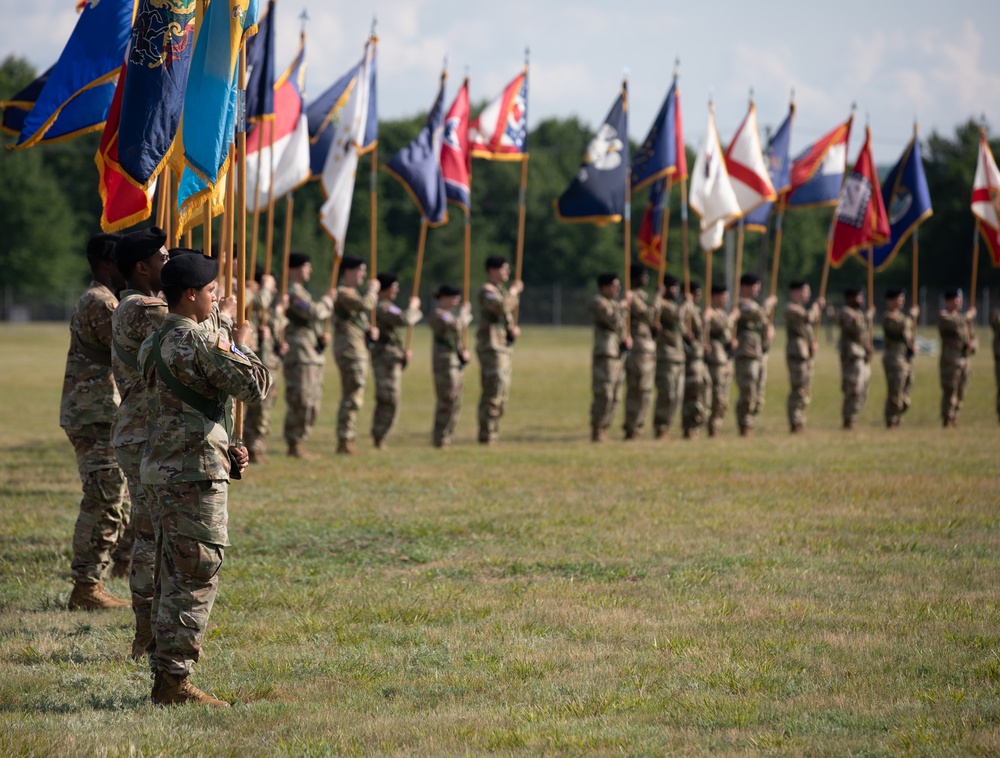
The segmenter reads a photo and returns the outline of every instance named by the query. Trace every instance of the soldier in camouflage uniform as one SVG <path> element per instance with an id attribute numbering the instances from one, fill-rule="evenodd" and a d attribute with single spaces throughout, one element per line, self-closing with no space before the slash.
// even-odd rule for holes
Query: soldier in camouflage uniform
<path id="1" fill-rule="evenodd" d="M 249 460 L 246 448 L 230 446 L 226 407 L 231 397 L 249 404 L 263 400 L 272 385 L 269 371 L 247 345 L 253 330 L 246 321 L 234 331 L 207 329 L 198 325 L 211 317 L 216 299 L 217 261 L 206 256 L 182 255 L 167 262 L 160 275 L 169 312 L 160 328 L 141 344 L 137 361 L 144 378 L 149 408 L 148 440 L 141 464 L 140 477 L 153 520 L 156 544 L 152 617 L 154 633 L 150 662 L 154 677 L 152 702 L 165 705 L 189 703 L 228 706 L 191 685 L 189 676 L 198 657 L 217 591 L 218 579 L 228 541 L 228 486 L 233 464 L 242 472 Z"/>
<path id="2" fill-rule="evenodd" d="M 656 322 L 657 326 L 655 382 L 657 394 L 654 412 L 654 431 L 656 439 L 666 438 L 675 417 L 683 402 L 684 392 L 685 353 L 683 340 L 685 328 L 681 306 L 678 302 L 680 288 L 677 279 L 667 274 L 664 279 L 663 291 L 658 293 L 656 309 Z"/>
<path id="3" fill-rule="evenodd" d="M 990 323 L 993 333 L 993 348 L 995 375 L 995 379 L 997 390 L 997 395 L 996 408 L 999 419 L 1000 417 L 1000 306 L 996 306 L 992 311 L 990 315 Z"/>
<path id="4" fill-rule="evenodd" d="M 752 435 L 756 419 L 764 404 L 767 353 L 773 338 L 773 328 L 770 317 L 777 299 L 773 296 L 768 297 L 762 307 L 757 301 L 761 288 L 760 278 L 753 274 L 744 274 L 740 280 L 740 300 L 734 316 L 737 345 L 735 357 L 735 378 L 739 392 L 736 409 L 737 421 L 741 437 Z"/>
<path id="5" fill-rule="evenodd" d="M 785 311 L 785 322 L 787 331 L 786 360 L 790 382 L 790 390 L 786 405 L 790 430 L 793 434 L 801 432 L 805 426 L 805 412 L 810 403 L 814 360 L 817 348 L 816 329 L 825 306 L 825 298 L 820 298 L 810 306 L 811 288 L 806 281 L 797 280 L 790 283 L 789 296 Z"/>
<path id="6" fill-rule="evenodd" d="M 248 282 L 247 292 L 251 295 L 248 310 L 248 319 L 252 328 L 250 346 L 275 378 L 281 365 L 281 357 L 287 349 L 281 338 L 285 324 L 285 307 L 287 298 L 277 296 L 276 280 L 273 276 L 264 274 L 263 268 L 258 266 L 253 282 Z M 278 394 L 274 388 L 260 404 L 247 404 L 245 411 L 244 440 L 249 452 L 250 464 L 267 464 L 266 446 L 271 424 L 271 416 Z"/>
<path id="7" fill-rule="evenodd" d="M 685 327 L 684 343 L 685 357 L 685 372 L 682 417 L 683 435 L 685 439 L 691 439 L 697 436 L 698 430 L 705 421 L 708 410 L 710 380 L 705 362 L 705 321 L 703 312 L 699 305 L 702 297 L 702 287 L 697 281 L 690 281 L 691 299 L 683 303 L 681 319 Z"/>
<path id="8" fill-rule="evenodd" d="M 632 345 L 625 363 L 625 377 L 626 388 L 624 432 L 626 440 L 639 438 L 647 420 L 655 378 L 656 362 L 656 344 L 653 333 L 656 316 L 655 303 L 650 303 L 645 289 L 649 281 L 648 269 L 641 262 L 631 266 L 630 277 L 633 284 L 629 323 Z"/>
<path id="9" fill-rule="evenodd" d="M 870 359 L 872 352 L 871 330 L 874 316 L 874 308 L 864 311 L 864 298 L 860 288 L 845 288 L 845 305 L 839 313 L 840 335 L 839 349 L 840 355 L 843 400 L 842 415 L 844 429 L 848 430 L 853 429 L 857 418 L 865 404 L 871 379 Z"/>
<path id="10" fill-rule="evenodd" d="M 624 300 L 619 301 L 621 286 L 619 278 L 613 272 L 598 275 L 597 281 L 600 293 L 590 301 L 590 310 L 594 323 L 594 345 L 592 355 L 592 379 L 591 438 L 593 442 L 605 442 L 607 430 L 613 421 L 618 401 L 619 389 L 623 379 L 623 356 L 631 347 L 631 338 L 625 327 L 625 316 L 631 304 L 632 294 L 628 292 Z"/>
<path id="11" fill-rule="evenodd" d="M 375 406 L 372 422 L 372 435 L 375 448 L 380 450 L 385 448 L 385 441 L 395 424 L 398 414 L 401 392 L 401 380 L 403 368 L 407 365 L 411 357 L 411 351 L 405 348 L 400 331 L 402 327 L 411 327 L 422 319 L 420 297 L 410 297 L 409 307 L 404 311 L 393 303 L 399 294 L 400 287 L 396 273 L 384 272 L 377 277 L 380 286 L 379 297 L 376 309 L 376 326 L 378 330 L 378 339 L 372 349 L 371 354 L 375 388 Z"/>
<path id="12" fill-rule="evenodd" d="M 887 428 L 894 428 L 900 425 L 902 416 L 910 406 L 913 377 L 912 361 L 915 354 L 915 323 L 920 311 L 915 305 L 908 314 L 903 310 L 905 303 L 905 290 L 899 287 L 893 287 L 886 290 L 885 297 L 886 308 L 883 318 L 884 345 L 883 362 L 887 383 L 887 396 L 885 404 L 885 420 Z"/>
<path id="13" fill-rule="evenodd" d="M 435 294 L 437 305 L 429 323 L 433 334 L 432 351 L 432 363 L 436 400 L 432 440 L 435 447 L 444 448 L 450 445 L 461 406 L 463 383 L 463 370 L 470 358 L 469 353 L 461 344 L 463 331 L 472 323 L 471 304 L 467 302 L 455 313 L 461 299 L 461 291 L 456 287 L 446 284 L 439 287 Z"/>
<path id="14" fill-rule="evenodd" d="M 729 406 L 729 399 L 732 376 L 731 356 L 736 347 L 732 318 L 729 309 L 729 295 L 726 286 L 722 284 L 712 284 L 711 307 L 706 314 L 706 329 L 708 333 L 708 345 L 705 357 L 710 383 L 710 408 L 708 412 L 707 429 L 709 437 L 713 437 L 718 433 Z"/>
<path id="15" fill-rule="evenodd" d="M 368 340 L 374 344 L 379 338 L 379 328 L 370 325 L 369 315 L 376 306 L 380 286 L 377 279 L 371 280 L 366 294 L 362 296 L 359 291 L 367 275 L 367 266 L 359 257 L 343 256 L 341 263 L 341 280 L 334 309 L 334 356 L 341 380 L 341 399 L 338 411 L 337 424 L 338 454 L 354 454 L 356 450 L 355 441 L 357 416 L 363 404 L 369 357 Z"/>
<path id="16" fill-rule="evenodd" d="M 514 282 L 508 290 L 505 285 L 510 276 L 510 266 L 502 256 L 489 256 L 486 261 L 487 281 L 479 288 L 478 297 L 480 312 L 476 351 L 481 370 L 481 396 L 478 408 L 479 442 L 483 444 L 494 444 L 499 441 L 499 420 L 503 415 L 509 395 L 512 371 L 512 345 L 519 335 L 519 329 L 514 320 L 514 313 L 518 306 L 524 283 L 519 280 Z"/>
<path id="17" fill-rule="evenodd" d="M 60 422 L 75 450 L 83 494 L 73 534 L 71 571 L 74 587 L 68 602 L 68 609 L 101 610 L 129 606 L 130 602 L 113 596 L 104 590 L 104 579 L 114 559 L 127 568 L 128 555 L 112 556 L 128 525 L 127 505 L 124 501 L 125 479 L 115 456 L 112 440 L 112 427 L 119 402 L 119 395 L 112 373 L 112 314 L 118 303 L 115 293 L 124 283 L 114 263 L 114 247 L 120 236 L 99 234 L 89 239 L 86 256 L 92 272 L 92 281 L 77 303 L 70 324 L 71 341 L 67 356 L 60 408 Z"/>
<path id="18" fill-rule="evenodd" d="M 978 347 L 973 325 L 977 309 L 971 308 L 963 314 L 963 292 L 959 289 L 952 289 L 945 292 L 945 309 L 939 313 L 938 326 L 942 342 L 940 361 L 940 377 L 942 390 L 941 415 L 944 427 L 957 427 L 957 418 L 963 403 L 970 376 L 969 356 L 975 354 Z"/>
<path id="19" fill-rule="evenodd" d="M 290 253 L 289 265 L 288 303 L 286 313 L 285 343 L 288 347 L 283 359 L 287 407 L 284 425 L 284 435 L 290 456 L 311 460 L 315 455 L 304 450 L 303 444 L 317 420 L 322 399 L 324 358 L 322 352 L 328 343 L 328 336 L 325 331 L 325 321 L 331 316 L 337 293 L 335 289 L 328 290 L 320 300 L 314 302 L 306 286 L 311 276 L 312 269 L 310 257 L 302 253 Z"/>

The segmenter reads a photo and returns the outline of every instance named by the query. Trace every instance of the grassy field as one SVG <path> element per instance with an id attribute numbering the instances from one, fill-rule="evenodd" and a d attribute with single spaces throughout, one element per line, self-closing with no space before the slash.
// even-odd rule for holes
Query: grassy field
<path id="1" fill-rule="evenodd" d="M 349 459 L 332 455 L 338 379 L 328 365 L 324 410 L 310 447 L 325 457 L 312 465 L 280 456 L 281 400 L 272 462 L 231 487 L 230 539 L 211 631 L 193 681 L 237 705 L 227 712 L 151 707 L 148 670 L 127 660 L 131 615 L 66 613 L 71 535 L 80 489 L 71 448 L 56 422 L 67 329 L 64 325 L 0 328 L 0 755 L 219 755 L 705 753 L 996 755 L 1000 750 L 1000 438 L 989 344 L 975 359 L 969 398 L 957 430 L 941 430 L 936 358 L 918 357 L 914 405 L 900 430 L 883 429 L 884 375 L 877 361 L 867 409 L 853 434 L 839 429 L 840 395 L 835 350 L 823 342 L 806 435 L 789 436 L 784 415 L 787 378 L 780 344 L 771 357 L 767 404 L 755 439 L 739 439 L 730 416 L 721 438 L 689 440 L 589 443 L 589 331 L 527 328 L 516 353 L 513 392 L 500 446 L 486 449 L 474 443 L 477 365 L 470 366 L 456 446 L 441 452 L 429 446 L 433 404 L 426 327 L 418 327 L 415 363 L 405 372 L 403 413 L 389 452 L 377 454 L 368 443 L 372 390 L 363 414 L 361 454 Z"/>

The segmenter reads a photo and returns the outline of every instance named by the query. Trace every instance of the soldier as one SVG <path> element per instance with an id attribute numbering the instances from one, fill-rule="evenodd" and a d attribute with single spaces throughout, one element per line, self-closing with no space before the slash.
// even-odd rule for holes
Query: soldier
<path id="1" fill-rule="evenodd" d="M 736 412 L 740 436 L 751 436 L 758 415 L 763 407 L 767 370 L 766 366 L 767 354 L 775 332 L 771 323 L 771 313 L 776 303 L 775 296 L 769 296 L 762 307 L 757 301 L 761 290 L 761 279 L 753 274 L 744 274 L 740 280 L 740 297 L 738 307 L 733 313 L 737 343 L 735 358 L 735 378 L 739 391 Z"/>
<path id="2" fill-rule="evenodd" d="M 359 291 L 367 275 L 367 266 L 362 259 L 354 256 L 343 256 L 340 268 L 341 280 L 334 309 L 334 356 L 341 380 L 341 400 L 339 405 L 337 421 L 338 454 L 356 454 L 355 440 L 357 415 L 363 404 L 369 357 L 369 340 L 373 345 L 379 338 L 379 328 L 370 325 L 369 314 L 375 308 L 380 287 L 378 279 L 370 281 L 366 294 L 362 296 Z"/>
<path id="3" fill-rule="evenodd" d="M 597 276 L 599 292 L 591 301 L 590 309 L 594 322 L 594 345 L 592 355 L 592 375 L 591 438 L 593 442 L 605 442 L 606 432 L 613 420 L 618 400 L 619 389 L 623 378 L 623 358 L 631 346 L 631 338 L 625 328 L 625 314 L 631 303 L 632 296 L 629 292 L 624 300 L 618 301 L 621 288 L 619 277 L 611 272 Z"/>
<path id="4" fill-rule="evenodd" d="M 286 297 L 277 297 L 277 285 L 274 277 L 264 273 L 263 267 L 257 266 L 252 282 L 248 282 L 247 292 L 251 294 L 247 316 L 253 330 L 250 345 L 276 379 L 281 363 L 281 357 L 288 349 L 280 335 L 284 332 Z M 260 404 L 248 404 L 245 410 L 244 440 L 248 449 L 250 464 L 267 464 L 266 448 L 271 425 L 270 420 L 278 393 L 273 389 Z"/>
<path id="5" fill-rule="evenodd" d="M 675 416 L 683 401 L 685 360 L 684 343 L 684 326 L 681 309 L 678 300 L 680 289 L 678 281 L 672 275 L 666 275 L 661 290 L 657 293 L 656 318 L 657 325 L 655 383 L 657 394 L 654 412 L 654 430 L 656 439 L 666 438 Z"/>
<path id="6" fill-rule="evenodd" d="M 461 346 L 462 333 L 472 321 L 470 302 L 463 303 L 456 315 L 455 311 L 461 300 L 461 291 L 455 286 L 444 284 L 439 287 L 435 294 L 437 305 L 429 324 L 433 332 L 432 363 L 436 400 L 432 440 L 436 448 L 449 448 L 461 406 L 463 383 L 463 371 L 470 358 L 468 351 Z"/>
<path id="7" fill-rule="evenodd" d="M 826 303 L 825 298 L 819 298 L 810 307 L 811 289 L 807 281 L 795 280 L 790 283 L 788 300 L 785 311 L 785 320 L 787 332 L 786 359 L 790 382 L 790 390 L 787 400 L 787 415 L 791 433 L 800 433 L 805 427 L 805 412 L 810 404 L 814 362 L 817 349 L 816 329 Z"/>
<path id="8" fill-rule="evenodd" d="M 148 405 L 143 380 L 138 368 L 137 353 L 142 342 L 159 328 L 167 313 L 167 303 L 156 295 L 161 290 L 160 272 L 170 255 L 165 247 L 166 233 L 155 227 L 130 233 L 118 241 L 115 250 L 116 265 L 127 283 L 112 317 L 112 368 L 121 397 L 113 432 L 113 442 L 116 455 L 126 479 L 131 502 L 130 524 L 134 534 L 130 576 L 132 606 L 135 617 L 135 632 L 131 652 L 132 660 L 140 660 L 152 639 L 150 620 L 154 586 L 153 575 L 155 552 L 155 537 L 151 518 L 140 482 L 140 465 L 147 438 Z"/>
<path id="9" fill-rule="evenodd" d="M 632 347 L 625 362 L 626 392 L 624 433 L 626 441 L 640 437 L 648 416 L 656 370 L 656 343 L 653 336 L 653 330 L 657 315 L 654 305 L 650 303 L 645 289 L 649 281 L 648 269 L 643 263 L 636 263 L 631 266 L 630 276 L 633 287 L 630 309 L 630 333 L 632 340 Z"/>
<path id="10" fill-rule="evenodd" d="M 883 316 L 884 347 L 883 362 L 887 383 L 887 396 L 885 406 L 885 420 L 887 428 L 899 427 L 903 415 L 910 406 L 910 395 L 913 383 L 913 368 L 912 363 L 915 352 L 915 321 L 919 314 L 919 308 L 913 306 L 908 314 L 903 311 L 905 303 L 905 290 L 900 287 L 889 287 L 885 293 L 885 312 Z"/>
<path id="11" fill-rule="evenodd" d="M 137 360 L 144 379 L 149 407 L 148 439 L 141 465 L 141 481 L 153 519 L 156 542 L 153 608 L 153 641 L 150 662 L 154 677 L 152 701 L 162 705 L 194 703 L 226 707 L 229 703 L 210 697 L 190 683 L 191 670 L 198 657 L 214 601 L 228 537 L 227 497 L 231 468 L 242 471 L 248 463 L 247 448 L 231 446 L 226 425 L 226 405 L 231 397 L 249 403 L 262 401 L 271 386 L 271 374 L 247 345 L 253 330 L 246 321 L 234 331 L 201 328 L 197 325 L 211 317 L 216 300 L 217 261 L 206 256 L 184 255 L 169 260 L 160 275 L 169 311 L 161 327 L 141 344 Z M 235 304 L 228 298 L 223 307 L 231 318 Z"/>
<path id="12" fill-rule="evenodd" d="M 323 352 L 330 339 L 324 328 L 324 322 L 331 316 L 338 291 L 331 288 L 315 303 L 305 286 L 311 277 L 312 268 L 310 257 L 302 253 L 291 253 L 289 258 L 287 322 L 285 338 L 288 348 L 283 360 L 286 388 L 286 414 L 284 426 L 284 436 L 288 446 L 288 456 L 311 460 L 316 455 L 305 451 L 303 444 L 317 420 L 323 393 Z"/>
<path id="13" fill-rule="evenodd" d="M 940 312 L 938 324 L 942 342 L 940 361 L 940 375 L 942 391 L 941 412 L 943 427 L 957 427 L 957 418 L 962 406 L 970 375 L 969 356 L 975 354 L 978 347 L 973 325 L 976 314 L 974 307 L 962 314 L 963 296 L 961 289 L 951 289 L 945 292 L 945 309 Z"/>
<path id="14" fill-rule="evenodd" d="M 845 304 L 839 313 L 840 335 L 840 357 L 843 399 L 842 416 L 844 430 L 853 430 L 857 418 L 864 406 L 866 401 L 871 378 L 870 359 L 872 352 L 871 329 L 874 316 L 874 307 L 864 312 L 864 296 L 859 288 L 851 287 L 844 290 Z"/>
<path id="15" fill-rule="evenodd" d="M 993 348 L 995 372 L 995 378 L 997 389 L 997 397 L 996 408 L 999 419 L 1000 417 L 1000 304 L 992 310 L 990 317 L 990 325 L 993 331 Z"/>
<path id="16" fill-rule="evenodd" d="M 702 310 L 699 305 L 702 298 L 702 287 L 697 281 L 690 281 L 691 299 L 686 300 L 682 308 L 682 321 L 684 328 L 685 371 L 682 416 L 683 435 L 685 439 L 691 439 L 697 436 L 698 430 L 705 421 L 707 412 L 709 385 L 710 381 L 705 362 L 705 322 Z"/>
<path id="17" fill-rule="evenodd" d="M 401 327 L 411 327 L 422 319 L 420 297 L 411 297 L 406 311 L 393 304 L 399 293 L 400 287 L 396 273 L 384 272 L 377 276 L 380 288 L 376 312 L 376 326 L 378 330 L 378 339 L 371 351 L 372 364 L 375 383 L 375 406 L 372 422 L 372 435 L 375 448 L 379 450 L 385 449 L 385 441 L 396 422 L 401 394 L 401 381 L 402 371 L 411 359 L 411 351 L 405 348 L 400 332 Z"/>
<path id="18" fill-rule="evenodd" d="M 118 303 L 115 293 L 125 283 L 114 263 L 114 249 L 120 235 L 96 234 L 88 241 L 86 252 L 93 279 L 77 303 L 70 324 L 71 339 L 66 361 L 60 409 L 60 422 L 75 450 L 82 487 L 82 497 L 73 535 L 71 571 L 74 586 L 68 602 L 68 609 L 101 610 L 131 606 L 130 602 L 107 593 L 104 588 L 104 579 L 113 560 L 126 572 L 129 555 L 114 553 L 128 525 L 128 513 L 124 502 L 125 480 L 116 458 L 112 442 L 112 427 L 119 402 L 119 395 L 112 373 L 112 314 Z"/>
<path id="19" fill-rule="evenodd" d="M 514 313 L 518 306 L 520 294 L 523 290 L 523 281 L 517 280 L 507 289 L 504 284 L 510 278 L 510 267 L 506 259 L 500 256 L 489 256 L 485 264 L 487 280 L 479 289 L 480 324 L 477 330 L 477 343 L 476 350 L 481 370 L 481 384 L 482 390 L 478 411 L 479 434 L 478 441 L 483 444 L 494 444 L 499 441 L 499 420 L 503 415 L 509 395 L 512 370 L 511 358 L 512 346 L 521 332 L 514 321 Z"/>
<path id="20" fill-rule="evenodd" d="M 731 358 L 737 344 L 733 335 L 733 324 L 729 308 L 729 297 L 728 290 L 724 284 L 712 284 L 711 307 L 706 313 L 708 340 L 705 361 L 709 373 L 711 399 L 707 423 L 708 436 L 714 437 L 718 432 L 729 406 L 729 397 L 732 378 Z"/>

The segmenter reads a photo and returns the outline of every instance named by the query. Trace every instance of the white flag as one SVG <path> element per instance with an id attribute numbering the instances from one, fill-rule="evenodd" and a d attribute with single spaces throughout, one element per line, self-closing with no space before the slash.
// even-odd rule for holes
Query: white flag
<path id="1" fill-rule="evenodd" d="M 741 211 L 741 215 L 745 215 L 765 202 L 772 202 L 777 198 L 764 157 L 759 137 L 755 105 L 751 103 L 747 115 L 734 136 L 725 153 L 725 161 L 735 195 Z"/>
<path id="2" fill-rule="evenodd" d="M 722 244 L 724 231 L 726 224 L 739 218 L 742 213 L 727 171 L 723 152 L 718 138 L 713 111 L 710 106 L 705 137 L 697 155 L 691 174 L 689 205 L 700 217 L 700 244 L 704 251 L 709 252 L 719 248 Z"/>

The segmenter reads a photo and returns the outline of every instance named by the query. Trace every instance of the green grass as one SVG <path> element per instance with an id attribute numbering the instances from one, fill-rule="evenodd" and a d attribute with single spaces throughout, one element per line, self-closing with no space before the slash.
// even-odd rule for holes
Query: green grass
<path id="1" fill-rule="evenodd" d="M 784 416 L 787 377 L 779 344 L 771 358 L 767 403 L 755 439 L 738 439 L 731 416 L 716 440 L 589 443 L 589 331 L 529 327 L 517 349 L 512 396 L 500 447 L 484 448 L 475 443 L 476 365 L 470 367 L 456 445 L 444 452 L 429 446 L 433 403 L 426 329 L 417 328 L 416 359 L 404 376 L 404 408 L 388 453 L 377 454 L 368 443 L 372 388 L 362 415 L 360 456 L 333 456 L 338 381 L 329 365 L 323 413 L 310 447 L 325 457 L 312 465 L 281 456 L 282 401 L 278 400 L 272 462 L 231 488 L 231 540 L 196 684 L 237 703 L 226 713 L 151 707 L 148 671 L 127 660 L 130 614 L 68 614 L 70 539 L 79 494 L 72 450 L 56 423 L 67 334 L 64 326 L 4 327 L 0 335 L 0 755 L 223 755 L 705 753 L 993 755 L 1000 751 L 1000 471 L 992 355 L 976 356 L 970 393 L 957 430 L 941 430 L 936 360 L 918 356 L 914 405 L 898 431 L 881 428 L 885 380 L 877 362 L 868 405 L 855 433 L 839 430 L 839 382 L 834 348 L 822 342 L 807 435 L 789 436 Z"/>

